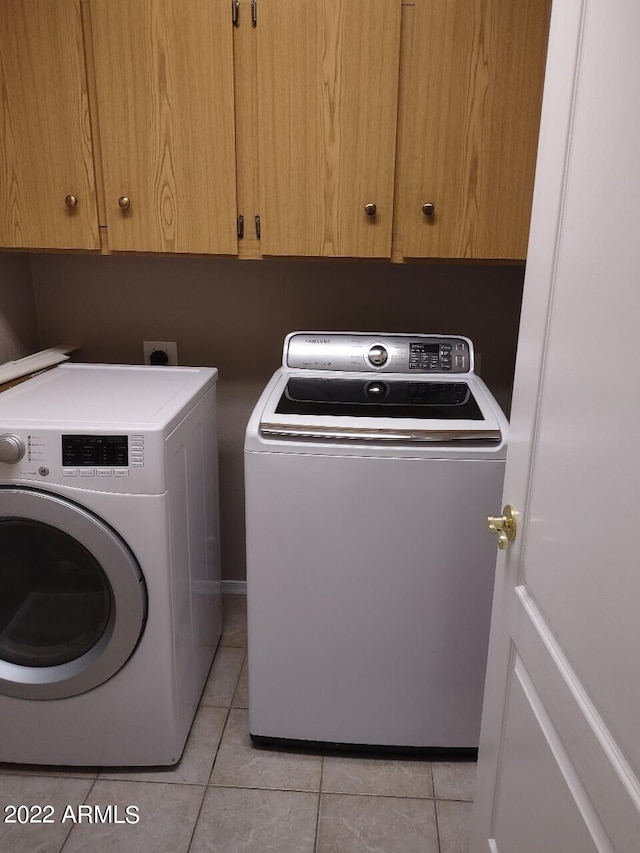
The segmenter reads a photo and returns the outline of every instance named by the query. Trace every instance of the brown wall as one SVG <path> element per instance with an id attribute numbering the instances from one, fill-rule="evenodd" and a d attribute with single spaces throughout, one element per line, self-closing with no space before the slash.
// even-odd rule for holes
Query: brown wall
<path id="1" fill-rule="evenodd" d="M 262 387 L 280 363 L 283 338 L 290 330 L 364 330 L 468 334 L 481 354 L 481 374 L 507 409 L 512 384 L 524 268 L 513 266 L 433 265 L 397 265 L 359 262 L 265 261 L 162 257 L 62 255 L 43 255 L 30 258 L 42 348 L 64 342 L 82 346 L 75 360 L 95 362 L 141 363 L 143 340 L 177 341 L 180 364 L 216 366 L 220 370 L 219 402 L 223 572 L 225 579 L 244 580 L 244 530 L 242 449 L 245 425 Z"/>
<path id="2" fill-rule="evenodd" d="M 39 348 L 39 341 L 35 306 L 31 281 L 31 274 L 28 255 L 15 253 L 0 254 L 0 363 L 11 361 L 29 354 Z"/>

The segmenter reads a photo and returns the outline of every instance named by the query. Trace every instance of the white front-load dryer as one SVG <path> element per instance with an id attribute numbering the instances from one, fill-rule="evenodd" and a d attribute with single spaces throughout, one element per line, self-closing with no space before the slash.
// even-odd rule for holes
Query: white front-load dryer
<path id="1" fill-rule="evenodd" d="M 216 434 L 216 369 L 69 364 L 55 368 L 0 394 L 0 762 L 109 766 L 168 765 L 179 761 L 221 632 L 218 481 Z"/>

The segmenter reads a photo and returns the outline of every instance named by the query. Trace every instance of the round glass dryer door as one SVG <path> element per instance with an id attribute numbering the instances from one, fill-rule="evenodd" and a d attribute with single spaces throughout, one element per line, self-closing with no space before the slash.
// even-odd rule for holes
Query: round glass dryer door
<path id="1" fill-rule="evenodd" d="M 87 691 L 106 681 L 124 665 L 137 645 L 146 621 L 147 597 L 141 569 L 125 542 L 107 525 L 91 512 L 58 496 L 29 489 L 0 488 L 0 692 L 15 697 L 46 700 L 76 695 Z"/>

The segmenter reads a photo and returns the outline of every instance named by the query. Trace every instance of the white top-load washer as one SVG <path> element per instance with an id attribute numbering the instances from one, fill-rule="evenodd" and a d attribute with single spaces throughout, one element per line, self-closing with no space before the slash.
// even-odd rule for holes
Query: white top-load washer
<path id="1" fill-rule="evenodd" d="M 216 370 L 206 368 L 65 364 L 0 393 L 0 762 L 77 765 L 166 765 L 179 760 L 221 632 L 216 409 Z"/>
<path id="2" fill-rule="evenodd" d="M 274 374 L 255 407 L 247 429 L 245 447 L 250 734 L 255 743 L 287 742 L 474 752 L 478 743 L 495 562 L 495 542 L 486 529 L 486 515 L 500 506 L 508 425 L 492 394 L 474 371 L 474 347 L 468 338 L 452 335 L 296 332 L 285 339 L 282 367 Z"/>

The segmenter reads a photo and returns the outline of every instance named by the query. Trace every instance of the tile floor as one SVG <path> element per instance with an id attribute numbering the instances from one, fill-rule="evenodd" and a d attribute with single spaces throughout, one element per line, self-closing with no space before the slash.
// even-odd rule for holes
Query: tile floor
<path id="1" fill-rule="evenodd" d="M 252 748 L 247 734 L 246 619 L 244 596 L 225 596 L 225 630 L 180 764 L 170 769 L 86 770 L 0 765 L 0 803 L 4 819 L 5 804 L 52 804 L 61 817 L 67 804 L 119 805 L 121 817 L 127 805 L 137 805 L 140 819 L 137 824 L 74 824 L 57 819 L 52 825 L 27 825 L 0 823 L 0 849 L 18 853 L 130 853 L 360 853 L 465 853 L 476 764 L 352 758 L 265 751 Z"/>

